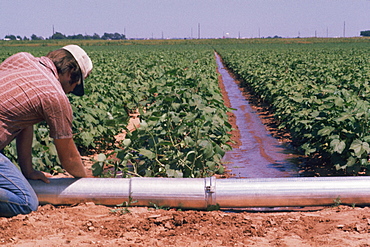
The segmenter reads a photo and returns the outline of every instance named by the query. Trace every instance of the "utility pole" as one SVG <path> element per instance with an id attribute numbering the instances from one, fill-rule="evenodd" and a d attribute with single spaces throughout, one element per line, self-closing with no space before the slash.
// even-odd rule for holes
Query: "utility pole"
<path id="1" fill-rule="evenodd" d="M 345 26 L 346 24 L 344 20 L 343 33 L 343 37 L 345 37 Z"/>
<path id="2" fill-rule="evenodd" d="M 198 23 L 198 39 L 200 39 L 200 23 Z"/>

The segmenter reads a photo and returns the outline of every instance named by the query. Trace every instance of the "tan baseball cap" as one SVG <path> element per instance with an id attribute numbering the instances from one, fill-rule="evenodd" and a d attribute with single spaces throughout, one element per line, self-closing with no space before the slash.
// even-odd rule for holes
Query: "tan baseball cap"
<path id="1" fill-rule="evenodd" d="M 80 96 L 84 95 L 84 87 L 83 80 L 91 73 L 93 66 L 91 59 L 89 57 L 85 51 L 80 47 L 76 45 L 68 45 L 63 47 L 63 48 L 71 53 L 77 62 L 81 70 L 82 75 L 82 79 L 80 83 L 75 88 L 72 92 L 74 94 L 78 96 Z"/>

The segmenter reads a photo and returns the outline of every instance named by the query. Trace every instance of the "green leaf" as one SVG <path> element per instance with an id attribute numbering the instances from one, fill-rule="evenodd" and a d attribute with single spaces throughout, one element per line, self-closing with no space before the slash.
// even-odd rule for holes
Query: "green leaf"
<path id="1" fill-rule="evenodd" d="M 330 135 L 335 128 L 330 126 L 327 126 L 318 131 L 318 135 L 322 136 L 326 136 Z"/>
<path id="2" fill-rule="evenodd" d="M 131 139 L 124 139 L 122 142 L 123 146 L 125 147 L 129 147 L 130 146 L 132 142 Z"/>
<path id="3" fill-rule="evenodd" d="M 140 128 L 139 126 L 140 129 L 146 129 L 144 130 L 148 129 L 148 123 L 146 121 L 142 120 L 140 124 Z"/>
<path id="4" fill-rule="evenodd" d="M 336 152 L 340 154 L 343 152 L 346 146 L 345 142 L 338 139 L 335 139 L 330 142 L 330 145 L 334 152 Z"/>
<path id="5" fill-rule="evenodd" d="M 160 145 L 166 146 L 170 146 L 173 144 L 169 141 L 161 141 L 157 144 Z"/>
<path id="6" fill-rule="evenodd" d="M 99 155 L 98 153 L 97 160 L 97 161 L 102 162 L 104 162 L 106 159 L 106 155 L 102 153 L 100 153 Z"/>
<path id="7" fill-rule="evenodd" d="M 223 174 L 224 172 L 224 168 L 225 170 L 224 166 L 220 165 L 217 172 L 220 174 Z"/>
<path id="8" fill-rule="evenodd" d="M 93 176 L 98 176 L 102 175 L 103 171 L 103 166 L 98 162 L 97 162 L 93 164 L 92 167 L 93 172 Z"/>
<path id="9" fill-rule="evenodd" d="M 207 160 L 206 165 L 210 170 L 215 170 L 216 166 L 216 163 L 212 161 L 208 161 Z"/>
<path id="10" fill-rule="evenodd" d="M 348 167 L 352 167 L 356 162 L 357 159 L 354 157 L 349 157 L 347 160 L 346 166 Z"/>
<path id="11" fill-rule="evenodd" d="M 150 159 L 155 159 L 156 156 L 155 153 L 152 152 L 152 151 L 145 149 L 139 149 L 139 152 L 140 154 L 145 156 Z"/>
<path id="12" fill-rule="evenodd" d="M 168 177 L 178 178 L 182 178 L 183 177 L 183 173 L 181 171 L 173 169 L 166 169 L 166 173 Z"/>
<path id="13" fill-rule="evenodd" d="M 370 136 L 367 136 L 363 137 L 363 139 L 364 141 L 369 143 L 370 141 Z"/>
<path id="14" fill-rule="evenodd" d="M 340 117 L 336 118 L 335 117 L 335 121 L 339 123 L 344 121 L 348 119 L 351 119 L 352 118 L 352 114 L 346 113 L 342 113 Z"/>
<path id="15" fill-rule="evenodd" d="M 353 141 L 350 147 L 351 150 L 353 150 L 356 157 L 361 158 L 361 156 L 365 153 L 369 153 L 370 149 L 369 144 L 366 142 L 362 142 L 361 140 L 357 139 Z"/>
<path id="16" fill-rule="evenodd" d="M 305 151 L 305 155 L 309 155 L 315 152 L 316 152 L 316 148 L 311 146 L 309 143 L 306 143 L 302 145 L 301 148 Z"/>
<path id="17" fill-rule="evenodd" d="M 344 103 L 344 100 L 342 98 L 338 97 L 336 97 L 334 101 L 335 105 L 339 107 L 342 107 Z"/>

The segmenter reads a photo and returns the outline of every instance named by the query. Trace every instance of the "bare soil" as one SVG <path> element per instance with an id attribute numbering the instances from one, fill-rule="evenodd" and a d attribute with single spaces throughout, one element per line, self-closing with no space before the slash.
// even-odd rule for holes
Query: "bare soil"
<path id="1" fill-rule="evenodd" d="M 353 207 L 338 205 L 331 207 L 303 208 L 287 209 L 283 211 L 270 211 L 258 212 L 253 210 L 227 211 L 179 211 L 175 209 L 168 210 L 142 207 L 109 207 L 87 203 L 69 206 L 56 206 L 48 205 L 40 206 L 38 210 L 28 215 L 20 215 L 10 218 L 0 218 L 0 245 L 9 246 L 322 246 L 356 246 L 361 247 L 370 246 L 370 207 Z M 266 107 L 256 104 L 256 109 L 260 108 L 261 116 L 267 128 L 271 130 L 277 138 L 290 142 L 288 133 L 274 128 L 275 124 L 271 115 Z M 235 141 L 234 145 L 238 145 L 238 132 L 236 128 L 232 133 Z M 87 158 L 83 163 L 88 167 L 92 165 Z M 235 124 L 234 117 L 230 113 L 230 122 Z M 135 115 L 132 120 L 137 124 L 138 119 Z M 245 95 L 252 99 L 253 95 Z M 69 176 L 61 174 L 58 176 Z"/>
<path id="2" fill-rule="evenodd" d="M 363 247 L 370 246 L 370 208 L 355 208 L 344 206 L 323 208 L 317 211 L 295 212 L 265 212 L 186 211 L 167 210 L 142 207 L 115 209 L 88 203 L 69 207 L 56 207 L 49 205 L 41 206 L 38 211 L 27 215 L 21 215 L 11 218 L 0 218 L 0 244 L 11 246 L 359 246 Z"/>

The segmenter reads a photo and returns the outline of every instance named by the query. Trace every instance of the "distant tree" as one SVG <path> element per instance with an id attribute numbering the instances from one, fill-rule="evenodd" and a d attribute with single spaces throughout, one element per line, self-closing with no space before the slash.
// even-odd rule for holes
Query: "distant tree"
<path id="1" fill-rule="evenodd" d="M 75 38 L 78 39 L 85 39 L 85 36 L 81 35 L 83 34 L 78 34 L 78 36 L 77 34 Z"/>
<path id="2" fill-rule="evenodd" d="M 97 40 L 101 39 L 106 40 L 125 40 L 126 38 L 127 37 L 123 34 L 115 33 L 104 33 L 104 35 L 100 37 L 99 34 L 95 33 L 92 35 L 84 35 L 80 34 L 74 35 L 69 35 L 67 36 L 59 32 L 55 32 L 49 39 L 78 39 L 83 40 L 81 39 Z M 35 34 L 32 34 L 30 38 L 28 38 L 25 36 L 22 38 L 21 36 L 9 35 L 5 36 L 5 39 L 16 40 L 31 40 L 44 40 L 44 38 Z"/>
<path id="3" fill-rule="evenodd" d="M 31 35 L 31 40 L 42 40 L 43 38 L 38 36 L 34 34 Z"/>
<path id="4" fill-rule="evenodd" d="M 276 35 L 272 37 L 270 36 L 269 36 L 265 38 L 270 39 L 283 38 L 281 36 Z"/>
<path id="5" fill-rule="evenodd" d="M 66 36 L 63 34 L 59 32 L 57 32 L 53 34 L 50 38 L 51 39 L 66 39 Z"/>
<path id="6" fill-rule="evenodd" d="M 97 39 L 101 39 L 101 37 L 96 33 L 93 34 L 95 35 L 91 36 L 93 37 L 91 38 L 96 40 Z"/>
<path id="7" fill-rule="evenodd" d="M 77 35 L 68 36 L 65 38 L 70 39 L 86 39 L 86 37 L 81 34 L 79 34 Z"/>
<path id="8" fill-rule="evenodd" d="M 125 39 L 125 35 L 121 34 L 120 34 L 116 32 L 116 33 L 113 34 L 113 40 L 121 40 Z"/>
<path id="9" fill-rule="evenodd" d="M 101 39 L 99 35 L 95 33 L 93 34 L 95 35 L 90 36 L 92 35 L 86 35 L 85 34 L 84 39 L 93 40 L 97 40 Z"/>
<path id="10" fill-rule="evenodd" d="M 15 35 L 7 35 L 6 34 L 5 39 L 16 40 L 17 39 Z"/>
<path id="11" fill-rule="evenodd" d="M 112 38 L 112 34 L 108 33 L 104 33 L 101 38 L 101 39 L 106 40 L 111 40 Z"/>
<path id="12" fill-rule="evenodd" d="M 101 39 L 106 40 L 122 40 L 126 39 L 125 36 L 126 35 L 120 34 L 116 32 L 117 33 L 112 34 L 114 33 L 104 33 L 104 34 L 101 38 Z"/>
<path id="13" fill-rule="evenodd" d="M 367 31 L 361 31 L 360 34 L 362 36 L 370 36 L 370 30 L 365 30 Z"/>

